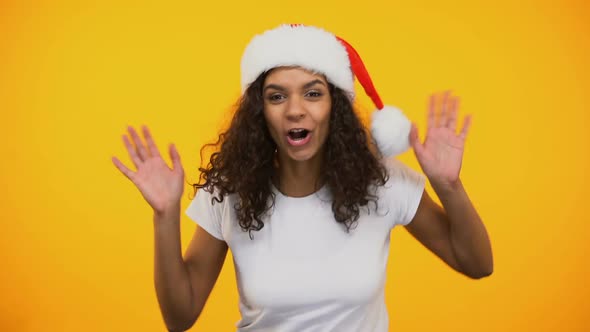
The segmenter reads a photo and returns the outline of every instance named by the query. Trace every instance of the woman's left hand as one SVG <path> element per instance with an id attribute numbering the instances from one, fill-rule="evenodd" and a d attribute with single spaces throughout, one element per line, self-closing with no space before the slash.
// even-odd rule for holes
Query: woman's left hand
<path id="1" fill-rule="evenodd" d="M 437 104 L 437 98 L 441 96 L 431 95 L 428 111 L 427 131 L 424 143 L 420 142 L 417 126 L 413 123 L 410 133 L 410 141 L 418 161 L 422 169 L 433 185 L 445 189 L 453 189 L 459 182 L 459 177 L 466 137 L 471 121 L 471 116 L 469 115 L 464 118 L 463 127 L 457 135 L 457 118 L 459 98 L 451 96 L 449 92 L 445 92 L 442 96 L 442 100 Z"/>

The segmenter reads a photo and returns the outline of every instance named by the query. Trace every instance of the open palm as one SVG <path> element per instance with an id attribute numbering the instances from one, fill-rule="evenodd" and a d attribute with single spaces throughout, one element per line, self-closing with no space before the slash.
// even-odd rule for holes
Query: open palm
<path id="1" fill-rule="evenodd" d="M 410 141 L 415 153 L 417 159 L 421 167 L 431 182 L 442 185 L 452 185 L 458 181 L 461 168 L 466 136 L 471 122 L 471 116 L 465 116 L 463 127 L 458 135 L 457 132 L 457 125 L 458 98 L 450 96 L 449 91 L 443 94 L 439 107 L 437 107 L 437 99 L 435 95 L 431 96 L 428 111 L 427 131 L 424 143 L 420 142 L 417 128 L 413 123 L 410 135 Z"/>
<path id="2" fill-rule="evenodd" d="M 172 169 L 168 166 L 161 156 L 155 143 L 147 127 L 143 125 L 143 132 L 147 146 L 144 145 L 134 128 L 130 126 L 128 130 L 135 146 L 133 147 L 126 135 L 122 137 L 131 159 L 137 170 L 134 172 L 128 168 L 114 156 L 112 160 L 116 167 L 130 180 L 136 185 L 145 199 L 156 212 L 164 212 L 171 208 L 176 208 L 179 206 L 184 187 L 184 171 L 182 167 L 179 154 L 173 144 L 170 145 L 169 152 L 173 165 Z"/>

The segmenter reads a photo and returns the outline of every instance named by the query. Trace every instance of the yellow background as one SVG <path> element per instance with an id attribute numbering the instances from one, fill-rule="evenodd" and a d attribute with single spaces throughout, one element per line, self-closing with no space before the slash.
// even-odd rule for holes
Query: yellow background
<path id="1" fill-rule="evenodd" d="M 466 1 L 359 1 L 351 4 L 344 1 L 240 1 L 233 4 L 219 1 L 154 2 L 130 1 L 0 1 L 0 2 L 0 154 L 1 217 L 0 331 L 165 331 L 153 287 L 153 231 L 151 210 L 134 186 L 111 164 L 112 155 L 131 165 L 121 139 L 128 125 L 149 125 L 161 149 L 174 142 L 181 154 L 189 180 L 196 180 L 200 146 L 214 138 L 239 94 L 239 60 L 244 46 L 254 34 L 284 22 L 323 26 L 345 38 L 360 52 L 385 102 L 399 106 L 424 129 L 428 94 L 450 88 L 461 97 L 461 114 L 474 114 L 461 177 L 489 231 L 495 255 L 495 272 L 490 278 L 474 281 L 455 273 L 401 229 L 394 229 L 386 291 L 392 331 L 587 331 L 590 325 L 588 195 L 590 162 L 589 105 L 590 12 L 585 1 L 498 1 L 488 4 Z M 234 272 L 229 257 L 200 320 L 190 331 L 232 331 L 239 317 Z M 182 215 L 183 251 L 197 226 Z M 410 151 L 400 158 L 417 169 L 415 158 Z M 366 97 L 359 98 L 366 111 L 372 107 Z M 187 187 L 182 209 L 189 203 Z"/>

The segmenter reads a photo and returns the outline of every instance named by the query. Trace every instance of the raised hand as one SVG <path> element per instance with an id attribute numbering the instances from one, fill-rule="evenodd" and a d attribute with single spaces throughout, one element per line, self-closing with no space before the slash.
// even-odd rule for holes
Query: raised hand
<path id="1" fill-rule="evenodd" d="M 413 123 L 410 135 L 410 141 L 418 161 L 422 169 L 433 185 L 442 186 L 452 188 L 459 181 L 459 177 L 467 132 L 471 123 L 471 115 L 465 117 L 461 131 L 457 135 L 457 118 L 459 98 L 451 96 L 449 92 L 445 92 L 442 96 L 431 95 L 428 111 L 427 131 L 424 143 L 420 143 L 417 126 Z"/>
<path id="2" fill-rule="evenodd" d="M 122 162 L 115 157 L 111 157 L 114 164 L 140 191 L 144 198 L 150 205 L 156 213 L 163 213 L 180 207 L 180 202 L 184 188 L 184 172 L 178 152 L 173 144 L 169 144 L 169 154 L 172 161 L 172 170 L 166 163 L 161 156 L 155 143 L 147 127 L 143 126 L 143 133 L 147 146 L 143 144 L 139 136 L 133 127 L 129 126 L 128 130 L 135 147 L 130 142 L 126 135 L 123 135 L 123 140 L 132 161 L 136 168 L 135 172 L 126 167 Z"/>

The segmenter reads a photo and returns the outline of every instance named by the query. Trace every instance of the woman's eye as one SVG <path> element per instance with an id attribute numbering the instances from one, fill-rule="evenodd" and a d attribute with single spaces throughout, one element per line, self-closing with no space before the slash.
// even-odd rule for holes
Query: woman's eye
<path id="1" fill-rule="evenodd" d="M 269 100 L 274 102 L 282 100 L 284 97 L 283 95 L 277 94 L 273 94 L 268 97 Z"/>
<path id="2" fill-rule="evenodd" d="M 323 96 L 321 95 L 323 94 L 317 91 L 311 91 L 307 93 L 307 96 L 315 98 Z"/>

